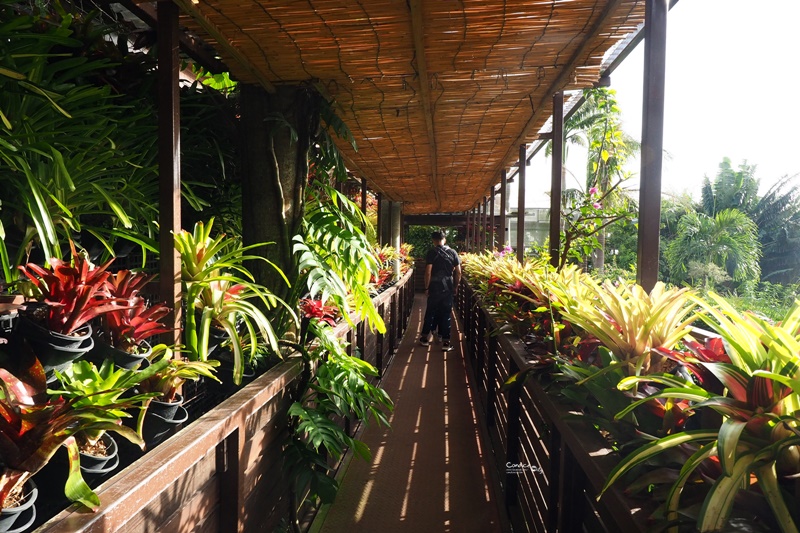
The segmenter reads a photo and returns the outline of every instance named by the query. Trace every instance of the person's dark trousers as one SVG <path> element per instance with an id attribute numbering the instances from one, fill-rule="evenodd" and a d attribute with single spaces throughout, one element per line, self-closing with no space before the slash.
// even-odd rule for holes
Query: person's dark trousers
<path id="1" fill-rule="evenodd" d="M 453 296 L 452 292 L 439 293 L 429 294 L 426 309 L 421 336 L 426 338 L 430 332 L 438 328 L 438 333 L 442 338 L 445 341 L 450 339 L 451 321 L 451 314 L 453 302 Z"/>

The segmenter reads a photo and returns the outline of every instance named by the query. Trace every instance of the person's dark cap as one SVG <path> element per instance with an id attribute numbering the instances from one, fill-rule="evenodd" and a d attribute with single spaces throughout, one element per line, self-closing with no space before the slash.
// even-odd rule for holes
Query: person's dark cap
<path id="1" fill-rule="evenodd" d="M 444 235 L 442 231 L 435 231 L 431 233 L 431 236 L 432 240 L 436 241 L 440 241 L 444 239 Z"/>

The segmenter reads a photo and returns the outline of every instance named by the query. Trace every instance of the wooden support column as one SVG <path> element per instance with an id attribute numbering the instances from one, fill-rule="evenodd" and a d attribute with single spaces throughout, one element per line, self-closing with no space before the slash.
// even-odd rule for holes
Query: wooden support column
<path id="1" fill-rule="evenodd" d="M 519 262 L 523 262 L 525 246 L 524 247 L 525 230 L 524 226 L 525 220 L 525 189 L 526 167 L 526 144 L 521 144 L 519 148 L 518 177 L 518 204 L 517 227 L 517 245 L 516 255 Z"/>
<path id="2" fill-rule="evenodd" d="M 561 208 L 562 187 L 563 149 L 564 145 L 563 118 L 563 105 L 564 101 L 563 92 L 558 92 L 553 97 L 553 139 L 551 183 L 550 230 L 550 250 L 551 262 L 552 266 L 558 266 L 560 258 Z"/>
<path id="3" fill-rule="evenodd" d="M 641 151 L 641 178 L 639 202 L 638 251 L 637 260 L 637 281 L 646 291 L 650 291 L 658 280 L 660 224 L 662 157 L 663 149 L 664 97 L 668 0 L 647 0 L 645 11 L 645 25 L 644 30 L 645 48 L 644 52 L 643 123 Z"/>
<path id="4" fill-rule="evenodd" d="M 495 228 L 496 224 L 495 213 L 496 193 L 496 189 L 493 184 L 491 191 L 490 202 L 490 223 L 489 230 L 490 250 L 495 250 L 496 246 L 495 235 Z"/>
<path id="5" fill-rule="evenodd" d="M 180 141 L 179 54 L 178 7 L 170 0 L 160 0 L 157 7 L 158 21 L 157 25 L 158 45 L 158 160 L 159 182 L 159 243 L 160 247 L 159 296 L 174 310 L 165 322 L 175 329 L 172 339 L 176 344 L 180 343 L 181 319 L 181 259 L 174 245 L 173 232 L 178 233 L 181 229 Z"/>
<path id="6" fill-rule="evenodd" d="M 367 210 L 367 186 L 366 179 L 362 177 L 361 182 L 361 209 L 362 213 L 366 216 Z M 362 230 L 366 231 L 366 224 L 364 222 Z"/>
<path id="7" fill-rule="evenodd" d="M 382 193 L 379 192 L 377 195 L 377 208 L 376 233 L 376 239 L 379 246 L 383 244 L 382 239 L 382 215 L 383 200 Z"/>
<path id="8" fill-rule="evenodd" d="M 476 248 L 479 253 L 484 250 L 484 242 L 483 236 L 485 233 L 484 219 L 484 215 L 485 209 L 483 199 L 478 203 L 477 210 L 477 225 L 478 231 L 476 235 Z"/>
<path id="9" fill-rule="evenodd" d="M 482 235 L 483 251 L 489 249 L 489 214 L 488 216 L 489 206 L 488 197 L 484 197 L 483 206 L 483 230 Z"/>
<path id="10" fill-rule="evenodd" d="M 508 240 L 507 223 L 508 192 L 507 175 L 506 168 L 501 171 L 500 191 L 501 197 L 499 230 L 498 247 L 503 248 L 507 245 Z"/>

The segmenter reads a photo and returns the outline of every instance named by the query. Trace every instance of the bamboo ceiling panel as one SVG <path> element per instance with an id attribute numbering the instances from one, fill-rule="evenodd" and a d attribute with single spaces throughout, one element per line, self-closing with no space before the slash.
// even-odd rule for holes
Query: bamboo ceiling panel
<path id="1" fill-rule="evenodd" d="M 645 0 L 199 0 L 198 4 L 180 0 L 185 23 L 215 46 L 239 81 L 272 86 L 313 80 L 322 84 L 341 106 L 340 114 L 352 131 L 359 147 L 356 153 L 345 143 L 340 144 L 351 168 L 392 200 L 405 202 L 405 213 L 455 212 L 472 208 L 498 180 L 501 169 L 515 163 L 521 143 L 533 141 L 551 113 L 553 92 L 589 87 L 598 79 L 604 55 L 643 22 Z"/>

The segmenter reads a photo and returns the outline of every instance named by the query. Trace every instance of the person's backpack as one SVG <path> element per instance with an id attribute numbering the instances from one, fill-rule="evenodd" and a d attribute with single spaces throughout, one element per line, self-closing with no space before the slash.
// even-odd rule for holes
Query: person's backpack
<path id="1" fill-rule="evenodd" d="M 436 256 L 433 262 L 433 272 L 429 288 L 429 292 L 433 293 L 453 291 L 453 280 L 452 273 L 458 261 L 454 251 L 446 246 L 434 248 Z"/>

